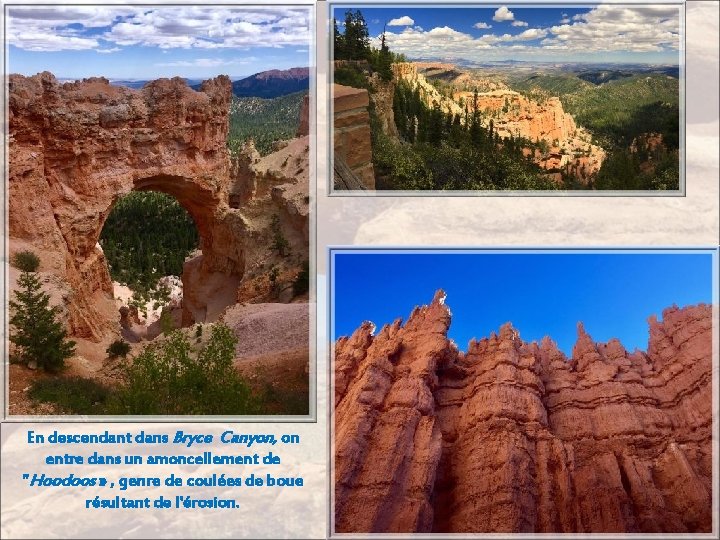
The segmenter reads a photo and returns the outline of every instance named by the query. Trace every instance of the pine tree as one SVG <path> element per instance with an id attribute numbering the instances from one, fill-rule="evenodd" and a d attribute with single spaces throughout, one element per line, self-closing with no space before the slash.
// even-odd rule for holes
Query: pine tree
<path id="1" fill-rule="evenodd" d="M 378 70 L 381 79 L 385 81 L 391 81 L 393 77 L 393 74 L 391 66 L 392 62 L 392 56 L 386 43 L 385 34 L 385 29 L 384 27 L 381 41 L 381 45 L 379 53 Z"/>
<path id="2" fill-rule="evenodd" d="M 427 141 L 436 146 L 440 145 L 443 139 L 443 115 L 439 103 L 434 102 L 433 107 L 430 112 L 429 117 L 427 133 Z"/>
<path id="3" fill-rule="evenodd" d="M 344 45 L 344 58 L 350 60 L 368 60 L 371 52 L 369 42 L 369 32 L 364 18 L 359 10 L 354 11 L 348 10 L 345 14 L 345 23 L 343 43 Z"/>
<path id="4" fill-rule="evenodd" d="M 365 20 L 360 10 L 356 10 L 354 15 L 355 33 L 355 59 L 360 60 L 368 60 L 371 51 L 369 37 L 369 31 Z"/>
<path id="5" fill-rule="evenodd" d="M 21 358 L 26 364 L 35 363 L 39 367 L 51 372 L 56 372 L 63 368 L 65 359 L 73 355 L 75 351 L 75 342 L 67 339 L 67 334 L 62 323 L 55 320 L 60 310 L 58 306 L 49 307 L 50 296 L 41 290 L 41 285 L 36 273 L 23 271 L 18 279 L 19 290 L 15 291 L 15 299 L 9 302 L 11 308 L 14 312 L 10 319 L 10 323 L 15 329 L 15 333 L 11 334 L 10 341 L 21 349 Z"/>
<path id="6" fill-rule="evenodd" d="M 471 121 L 469 130 L 471 143 L 476 147 L 480 147 L 482 143 L 482 131 L 480 123 L 480 117 L 478 107 L 478 92 L 475 88 L 473 95 L 473 104 Z"/>

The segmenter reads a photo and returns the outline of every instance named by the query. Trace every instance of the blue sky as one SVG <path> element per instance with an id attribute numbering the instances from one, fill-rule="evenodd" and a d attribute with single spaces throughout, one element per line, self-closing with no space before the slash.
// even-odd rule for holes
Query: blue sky
<path id="1" fill-rule="evenodd" d="M 370 35 L 378 47 L 378 38 L 386 24 L 386 38 L 390 49 L 416 60 L 478 61 L 519 60 L 545 62 L 614 62 L 679 64 L 679 8 L 675 6 L 623 6 L 601 5 L 593 7 L 517 7 L 513 5 L 491 5 L 487 7 L 378 7 L 338 4 L 334 9 L 334 16 L 342 23 L 347 8 L 359 8 L 368 24 Z"/>
<path id="2" fill-rule="evenodd" d="M 430 303 L 436 289 L 443 288 L 447 294 L 446 302 L 453 314 L 449 335 L 465 351 L 470 339 L 486 337 L 510 320 L 524 341 L 540 340 L 548 334 L 568 356 L 576 340 L 576 325 L 579 320 L 597 343 L 618 337 L 628 350 L 646 349 L 648 337 L 647 317 L 655 313 L 660 320 L 663 309 L 674 304 L 680 306 L 712 302 L 712 257 L 711 253 L 599 253 L 577 254 L 559 252 L 542 254 L 514 253 L 488 253 L 454 254 L 434 252 L 424 254 L 380 252 L 372 253 L 342 252 L 334 254 L 334 338 L 350 334 L 365 320 L 371 320 L 379 328 L 401 316 L 405 322 L 414 306 Z"/>
<path id="3" fill-rule="evenodd" d="M 30 75 L 47 70 L 62 78 L 101 76 L 117 79 L 144 79 L 178 76 L 190 78 L 207 78 L 222 74 L 237 78 L 266 70 L 308 66 L 310 62 L 310 7 L 296 6 L 291 8 L 224 6 L 207 7 L 197 6 L 88 6 L 7 6 L 8 72 Z"/>

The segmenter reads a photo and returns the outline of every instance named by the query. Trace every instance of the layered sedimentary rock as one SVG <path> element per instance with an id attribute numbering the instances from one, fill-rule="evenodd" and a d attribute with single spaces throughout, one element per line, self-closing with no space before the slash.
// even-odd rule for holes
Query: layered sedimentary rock
<path id="1" fill-rule="evenodd" d="M 103 224 L 117 199 L 133 190 L 157 190 L 174 196 L 193 218 L 199 232 L 201 253 L 184 277 L 187 300 L 192 303 L 186 318 L 190 320 L 208 310 L 199 294 L 193 295 L 193 283 L 242 279 L 250 263 L 246 247 L 256 241 L 247 232 L 252 227 L 243 209 L 230 208 L 229 194 L 233 185 L 227 142 L 231 82 L 225 75 L 203 82 L 200 91 L 193 91 L 181 78 L 153 80 L 140 90 L 110 85 L 106 78 L 93 78 L 71 83 L 61 83 L 48 71 L 31 77 L 9 76 L 9 238 L 30 247 L 42 257 L 42 271 L 50 271 L 68 283 L 73 293 L 68 301 L 68 327 L 73 335 L 96 340 L 118 326 L 118 320 L 110 320 L 99 306 L 112 301 L 112 284 L 98 240 Z M 288 175 L 274 185 L 296 181 Z M 226 306 L 235 301 L 235 294 L 230 294 Z"/>
<path id="2" fill-rule="evenodd" d="M 661 323 L 651 317 L 648 352 L 627 352 L 617 340 L 596 344 L 579 324 L 577 342 L 569 360 L 548 337 L 540 343 L 524 343 L 510 323 L 488 338 L 472 341 L 464 354 L 446 337 L 451 317 L 440 291 L 429 306 L 415 309 L 404 326 L 399 319 L 373 336 L 373 325 L 365 323 L 351 336 L 337 341 L 335 351 L 335 529 L 344 532 L 711 532 L 712 463 L 711 446 L 712 401 L 711 397 L 712 309 L 707 305 L 665 309 Z"/>
<path id="3" fill-rule="evenodd" d="M 393 105 L 395 86 L 394 81 L 383 81 L 378 73 L 374 73 L 370 79 L 371 84 L 375 90 L 370 96 L 373 104 L 375 115 L 380 125 L 381 130 L 390 137 L 396 139 L 398 136 L 398 131 L 394 119 Z"/>
<path id="4" fill-rule="evenodd" d="M 333 123 L 334 137 L 334 158 L 342 160 L 366 189 L 375 189 L 375 179 L 372 158 L 372 149 L 369 112 L 368 114 L 369 99 L 367 90 L 333 84 L 333 109 L 334 119 Z"/>

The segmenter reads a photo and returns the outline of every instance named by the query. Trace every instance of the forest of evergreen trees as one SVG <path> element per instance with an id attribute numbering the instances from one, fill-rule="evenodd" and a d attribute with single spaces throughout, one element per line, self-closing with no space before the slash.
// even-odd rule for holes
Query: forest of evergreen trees
<path id="1" fill-rule="evenodd" d="M 307 92 L 303 91 L 269 99 L 256 97 L 233 97 L 230 112 L 228 144 L 231 153 L 235 153 L 247 139 L 252 138 L 256 148 L 261 155 L 272 153 L 273 141 L 291 139 L 296 135 L 300 122 L 300 112 L 303 99 Z"/>
<path id="2" fill-rule="evenodd" d="M 566 111 L 572 114 L 578 124 L 586 128 L 592 133 L 594 141 L 605 149 L 607 154 L 600 171 L 589 187 L 605 190 L 679 190 L 679 82 L 677 78 L 662 74 L 626 73 L 603 84 L 593 85 L 572 72 L 552 75 L 536 75 L 511 81 L 512 88 L 525 94 L 542 98 L 552 95 L 559 96 Z M 634 141 L 640 141 L 650 133 L 661 136 L 662 144 L 649 149 L 637 144 L 632 148 Z"/>
<path id="3" fill-rule="evenodd" d="M 654 102 L 635 109 L 629 119 L 613 128 L 613 143 L 594 183 L 595 189 L 636 190 L 679 190 L 679 108 L 677 104 Z M 643 144 L 643 140 L 648 134 L 659 135 L 662 142 L 653 147 Z"/>
<path id="4" fill-rule="evenodd" d="M 174 197 L 159 192 L 132 192 L 117 201 L 105 223 L 99 241 L 108 263 L 112 279 L 127 286 L 136 293 L 137 297 L 147 299 L 151 298 L 159 278 L 170 275 L 181 276 L 184 261 L 188 254 L 198 247 L 199 238 L 195 224 L 190 216 Z"/>

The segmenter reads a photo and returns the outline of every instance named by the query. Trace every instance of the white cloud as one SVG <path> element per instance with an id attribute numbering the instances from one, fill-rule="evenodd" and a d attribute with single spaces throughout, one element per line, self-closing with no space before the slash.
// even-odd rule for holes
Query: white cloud
<path id="1" fill-rule="evenodd" d="M 386 24 L 389 26 L 413 26 L 415 21 L 411 17 L 407 16 L 403 16 L 399 18 L 395 18 L 391 20 Z"/>
<path id="2" fill-rule="evenodd" d="M 512 21 L 514 18 L 514 14 L 506 6 L 502 6 L 496 10 L 492 20 L 497 21 L 495 22 Z"/>
<path id="3" fill-rule="evenodd" d="M 547 31 L 543 29 L 537 29 L 533 28 L 514 35 L 506 33 L 507 34 L 499 35 L 489 34 L 481 37 L 479 40 L 487 44 L 496 44 L 509 43 L 523 41 L 529 41 L 542 38 L 547 35 Z M 505 47 L 509 49 L 513 47 Z"/>
<path id="4" fill-rule="evenodd" d="M 517 20 L 514 21 L 510 24 L 515 27 L 527 27 L 528 25 L 528 23 L 523 21 Z"/>
<path id="5" fill-rule="evenodd" d="M 70 24 L 80 24 L 86 29 L 96 29 L 109 26 L 120 17 L 129 16 L 138 12 L 137 8 L 83 7 L 49 6 L 43 7 L 23 6 L 21 7 L 8 7 L 7 34 L 7 42 L 19 48 L 32 51 L 86 50 L 98 48 L 100 44 L 96 36 L 81 36 L 77 29 L 69 28 Z"/>
<path id="6" fill-rule="evenodd" d="M 481 29 L 489 29 L 493 27 L 484 22 L 478 22 L 473 25 L 474 28 Z"/>
<path id="7" fill-rule="evenodd" d="M 40 52 L 51 51 L 74 50 L 87 50 L 97 48 L 100 44 L 95 38 L 80 38 L 73 36 L 55 34 L 42 31 L 28 31 L 23 36 L 20 42 L 13 33 L 8 32 L 8 42 L 13 45 L 26 50 Z"/>
<path id="8" fill-rule="evenodd" d="M 513 37 L 512 41 L 526 41 L 533 40 L 545 37 L 547 34 L 547 30 L 541 29 L 532 28 L 527 30 L 526 30 L 517 35 Z"/>
<path id="9" fill-rule="evenodd" d="M 95 52 L 104 54 L 108 54 L 120 51 L 123 50 L 119 47 L 113 47 L 115 48 L 103 49 L 96 49 L 96 51 Z"/>
<path id="10" fill-rule="evenodd" d="M 605 5 L 601 5 L 584 14 L 572 17 L 574 22 L 551 27 L 548 31 L 554 36 L 543 41 L 543 45 L 548 48 L 559 48 L 591 52 L 612 51 L 655 52 L 679 48 L 679 10 L 677 6 L 668 5 L 628 7 Z"/>
<path id="11" fill-rule="evenodd" d="M 261 8 L 243 9 L 228 8 L 211 10 L 194 6 L 184 6 L 172 9 L 157 9 L 116 25 L 102 37 L 108 40 L 123 45 L 138 45 L 157 46 L 161 48 L 206 48 L 279 47 L 287 45 L 306 45 L 309 40 L 309 9 L 265 9 Z"/>
<path id="12" fill-rule="evenodd" d="M 237 8 L 226 6 L 211 9 L 201 6 L 184 5 L 159 7 L 68 7 L 60 6 L 8 8 L 7 39 L 10 44 L 25 50 L 44 51 L 99 49 L 105 44 L 126 46 L 139 45 L 158 47 L 162 49 L 276 47 L 307 45 L 310 40 L 310 9 L 298 6 L 290 8 L 268 7 Z M 93 35 L 86 34 L 90 28 L 96 31 Z"/>
<path id="13" fill-rule="evenodd" d="M 467 35 L 453 29 L 447 26 L 442 27 L 438 27 L 434 28 L 426 34 L 432 37 L 449 38 L 455 39 L 467 37 Z"/>

